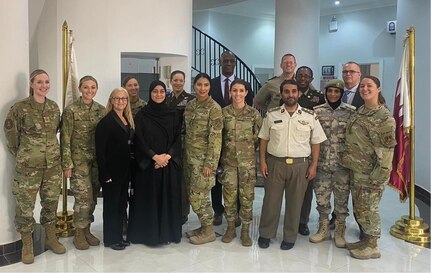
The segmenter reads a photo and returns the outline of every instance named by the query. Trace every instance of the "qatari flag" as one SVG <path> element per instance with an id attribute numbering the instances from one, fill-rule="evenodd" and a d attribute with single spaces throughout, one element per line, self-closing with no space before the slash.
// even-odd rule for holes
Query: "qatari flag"
<path id="1" fill-rule="evenodd" d="M 404 42 L 404 48 L 396 91 L 393 116 L 396 122 L 396 136 L 397 144 L 395 147 L 391 173 L 389 185 L 398 191 L 400 195 L 400 201 L 405 202 L 408 196 L 408 188 L 410 184 L 410 171 L 411 155 L 410 150 L 411 140 L 408 131 L 411 125 L 411 108 L 409 84 L 410 81 L 409 76 L 409 48 L 408 37 Z"/>

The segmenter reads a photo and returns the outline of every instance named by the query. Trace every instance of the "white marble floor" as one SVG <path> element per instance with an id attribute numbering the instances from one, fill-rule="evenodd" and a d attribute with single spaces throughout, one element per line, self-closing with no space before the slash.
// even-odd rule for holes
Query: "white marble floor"
<path id="1" fill-rule="evenodd" d="M 63 255 L 57 255 L 48 251 L 35 258 L 34 264 L 26 265 L 19 263 L 0 267 L 0 272 L 178 272 L 279 272 L 283 271 L 294 272 L 430 272 L 431 254 L 430 249 L 417 246 L 392 237 L 389 233 L 390 227 L 403 215 L 408 215 L 408 203 L 401 204 L 396 193 L 391 189 L 387 188 L 384 194 L 381 207 L 382 223 L 382 236 L 379 242 L 382 258 L 373 260 L 357 260 L 350 257 L 347 250 L 336 248 L 332 241 L 328 241 L 318 244 L 313 244 L 308 241 L 308 237 L 299 235 L 294 248 L 288 251 L 282 251 L 279 247 L 281 240 L 281 225 L 279 229 L 277 239 L 273 241 L 268 249 L 260 249 L 257 245 L 259 217 L 263 195 L 263 188 L 256 188 L 254 219 L 252 227 L 252 234 L 254 242 L 252 247 L 242 247 L 237 237 L 231 244 L 222 243 L 219 236 L 215 242 L 199 246 L 191 245 L 184 236 L 180 244 L 172 244 L 154 248 L 141 245 L 133 245 L 122 251 L 116 251 L 102 246 L 92 247 L 88 250 L 80 251 L 75 249 L 72 242 L 72 238 L 60 238 L 67 248 L 67 253 Z M 352 216 L 349 215 L 346 236 L 347 241 L 356 241 L 358 234 L 357 227 Z M 102 237 L 102 225 L 101 220 L 102 206 L 98 205 L 96 215 L 96 223 L 92 225 L 92 229 L 97 236 Z M 189 221 L 183 228 L 183 233 L 187 230 L 198 226 L 197 216 L 193 213 L 189 216 Z M 314 208 L 311 214 L 309 226 L 312 234 L 317 230 L 317 212 Z M 226 225 L 225 221 L 222 226 L 216 227 L 216 231 L 222 234 Z M 71 209 L 74 200 L 69 196 L 68 203 Z"/>

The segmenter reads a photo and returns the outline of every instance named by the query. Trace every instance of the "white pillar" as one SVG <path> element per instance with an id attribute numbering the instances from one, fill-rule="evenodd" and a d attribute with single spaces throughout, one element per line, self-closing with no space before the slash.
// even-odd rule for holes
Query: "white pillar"
<path id="1" fill-rule="evenodd" d="M 0 44 L 0 59 L 3 65 L 0 66 L 0 87 L 1 98 L 0 101 L 0 120 L 2 125 L 11 106 L 18 100 L 28 96 L 29 45 L 28 26 L 28 0 L 0 0 L 0 23 L 1 27 L 0 34 L 2 41 Z M 20 239 L 19 235 L 16 233 L 14 224 L 15 206 L 15 200 L 12 194 L 11 186 L 13 173 L 15 165 L 15 158 L 11 155 L 7 149 L 3 125 L 0 134 L 0 163 L 0 222 L 0 246 L 14 242 Z"/>
<path id="2" fill-rule="evenodd" d="M 316 75 L 320 75 L 318 68 L 319 52 L 319 33 L 320 11 L 320 0 L 309 0 L 305 1 L 301 0 L 276 0 L 275 23 L 275 42 L 274 59 L 275 75 L 281 74 L 280 63 L 282 56 L 287 53 L 295 55 L 298 67 L 304 65 L 309 66 L 313 71 L 317 80 Z"/>

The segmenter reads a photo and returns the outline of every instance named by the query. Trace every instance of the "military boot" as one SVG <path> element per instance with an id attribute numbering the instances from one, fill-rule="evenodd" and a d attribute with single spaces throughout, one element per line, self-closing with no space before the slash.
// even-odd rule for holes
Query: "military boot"
<path id="1" fill-rule="evenodd" d="M 186 238 L 189 238 L 195 236 L 200 233 L 202 227 L 200 227 L 193 230 L 187 231 L 186 232 Z"/>
<path id="2" fill-rule="evenodd" d="M 84 230 L 86 229 L 80 228 L 76 228 L 75 231 L 74 239 L 73 240 L 73 244 L 74 244 L 76 249 L 80 250 L 84 250 L 89 249 L 89 245 L 85 237 Z"/>
<path id="3" fill-rule="evenodd" d="M 65 247 L 59 242 L 56 233 L 56 229 L 54 225 L 49 225 L 45 226 L 45 231 L 46 237 L 45 244 L 45 248 L 53 251 L 54 253 L 59 254 L 64 254 L 66 251 Z"/>
<path id="4" fill-rule="evenodd" d="M 225 233 L 222 237 L 222 242 L 226 243 L 230 243 L 236 236 L 236 234 L 235 221 L 228 221 L 228 224 L 227 229 Z"/>
<path id="5" fill-rule="evenodd" d="M 22 259 L 21 259 L 24 264 L 30 264 L 34 262 L 33 243 L 32 237 L 32 233 L 30 232 L 24 232 L 26 233 L 21 233 L 22 247 Z"/>
<path id="6" fill-rule="evenodd" d="M 90 225 L 88 225 L 84 230 L 85 240 L 86 238 L 87 243 L 91 246 L 96 246 L 100 245 L 100 240 L 95 236 L 91 233 L 90 229 Z"/>
<path id="7" fill-rule="evenodd" d="M 190 243 L 197 245 L 203 244 L 217 240 L 216 239 L 215 233 L 211 224 L 206 226 L 202 226 L 201 230 L 197 235 L 190 237 Z"/>
<path id="8" fill-rule="evenodd" d="M 244 246 L 252 246 L 252 242 L 251 238 L 249 234 L 249 224 L 247 224 L 243 223 L 242 225 L 240 239 L 243 247 Z"/>
<path id="9" fill-rule="evenodd" d="M 324 241 L 325 240 L 329 240 L 331 239 L 331 235 L 329 229 L 329 220 L 327 219 L 323 220 L 322 219 L 319 223 L 319 228 L 316 234 L 313 235 L 309 237 L 309 241 L 313 243 L 319 243 Z"/>
<path id="10" fill-rule="evenodd" d="M 352 243 L 346 243 L 346 248 L 349 250 L 351 250 L 359 248 L 366 243 L 366 239 L 368 235 L 364 234 L 363 238 L 356 242 Z"/>
<path id="11" fill-rule="evenodd" d="M 379 249 L 377 246 L 377 237 L 367 235 L 365 238 L 365 243 L 361 245 L 361 247 L 354 249 L 350 250 L 350 255 L 355 258 L 360 259 L 373 259 L 380 258 L 381 256 Z"/>
<path id="12" fill-rule="evenodd" d="M 335 243 L 336 247 L 340 248 L 344 248 L 346 247 L 345 234 L 345 227 L 346 229 L 345 222 L 343 221 L 341 221 L 337 219 L 335 222 L 335 233 L 334 231 Z"/>

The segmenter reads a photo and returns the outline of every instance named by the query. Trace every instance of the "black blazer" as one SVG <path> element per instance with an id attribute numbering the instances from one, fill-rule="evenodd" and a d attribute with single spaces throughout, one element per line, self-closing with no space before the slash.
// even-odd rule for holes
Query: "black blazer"
<path id="1" fill-rule="evenodd" d="M 356 109 L 360 109 L 358 108 L 364 104 L 364 102 L 360 95 L 360 89 L 358 85 L 358 89 L 357 87 L 354 97 L 352 101 L 352 105 L 356 107 Z"/>
<path id="2" fill-rule="evenodd" d="M 222 92 L 220 75 L 218 77 L 211 79 L 210 94 L 210 95 L 221 107 L 222 108 L 226 106 L 227 106 L 224 101 Z M 253 104 L 253 91 L 251 87 L 250 83 L 247 82 L 247 88 L 248 92 L 245 101 L 248 105 L 252 106 Z M 235 79 L 239 79 L 236 77 L 235 75 Z"/>
<path id="3" fill-rule="evenodd" d="M 127 181 L 130 177 L 130 161 L 131 147 L 134 131 L 123 124 L 117 114 L 113 111 L 112 111 L 101 119 L 96 128 L 95 136 L 96 148 L 96 152 L 99 174 L 99 181 L 103 184 L 110 179 L 114 181 L 122 182 Z"/>

